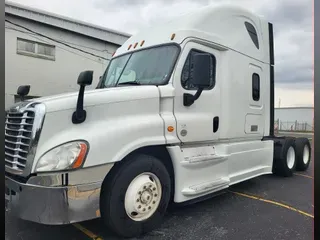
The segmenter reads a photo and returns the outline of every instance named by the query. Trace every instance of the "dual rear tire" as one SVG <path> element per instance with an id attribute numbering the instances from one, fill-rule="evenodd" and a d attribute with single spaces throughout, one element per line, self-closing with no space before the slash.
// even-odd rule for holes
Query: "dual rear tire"
<path id="1" fill-rule="evenodd" d="M 274 156 L 273 171 L 274 174 L 279 176 L 288 177 L 292 176 L 295 170 L 300 171 L 305 171 L 308 169 L 311 159 L 311 148 L 309 140 L 306 138 L 286 138 L 281 141 L 277 142 L 275 144 Z"/>

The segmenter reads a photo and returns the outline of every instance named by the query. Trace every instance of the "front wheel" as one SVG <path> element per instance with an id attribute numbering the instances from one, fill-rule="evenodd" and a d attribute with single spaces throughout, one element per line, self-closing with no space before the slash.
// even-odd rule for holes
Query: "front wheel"
<path id="1" fill-rule="evenodd" d="M 101 216 L 108 227 L 117 234 L 123 237 L 136 237 L 144 233 L 148 232 L 157 227 L 161 223 L 169 202 L 171 191 L 170 176 L 165 166 L 161 161 L 154 157 L 141 154 L 136 154 L 124 160 L 104 183 L 102 189 L 100 202 Z"/>

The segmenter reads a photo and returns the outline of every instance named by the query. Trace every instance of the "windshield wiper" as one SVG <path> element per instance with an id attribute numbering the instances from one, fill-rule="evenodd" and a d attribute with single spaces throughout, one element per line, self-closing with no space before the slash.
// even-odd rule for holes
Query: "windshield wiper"
<path id="1" fill-rule="evenodd" d="M 132 84 L 135 85 L 141 85 L 141 83 L 135 80 L 135 81 L 122 82 L 117 84 L 118 85 Z"/>

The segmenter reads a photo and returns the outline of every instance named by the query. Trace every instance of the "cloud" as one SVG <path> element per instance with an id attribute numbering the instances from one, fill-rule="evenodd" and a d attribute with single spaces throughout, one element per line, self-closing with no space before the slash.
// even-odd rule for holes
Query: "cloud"
<path id="1" fill-rule="evenodd" d="M 276 85 L 284 89 L 302 88 L 311 91 L 312 87 L 313 66 L 312 65 L 312 40 L 313 36 L 312 23 L 312 0 L 207 0 L 199 0 L 195 1 L 187 0 L 154 0 L 150 1 L 144 0 L 58 0 L 10 0 L 18 3 L 27 5 L 95 24 L 133 34 L 145 27 L 166 21 L 200 7 L 210 4 L 215 4 L 228 3 L 240 5 L 263 16 L 268 20 L 274 23 L 275 39 L 275 81 Z"/>

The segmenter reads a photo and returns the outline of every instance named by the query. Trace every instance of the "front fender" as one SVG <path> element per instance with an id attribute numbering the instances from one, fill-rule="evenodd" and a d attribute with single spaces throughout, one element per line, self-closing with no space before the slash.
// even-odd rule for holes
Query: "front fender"
<path id="1" fill-rule="evenodd" d="M 131 152 L 141 147 L 145 146 L 165 144 L 166 142 L 164 135 L 164 124 L 163 120 L 159 114 L 159 97 L 147 99 L 142 99 L 112 103 L 93 106 L 86 109 L 87 113 L 87 118 L 85 122 L 81 124 L 72 124 L 71 119 L 73 110 L 68 110 L 48 113 L 45 119 L 42 132 L 33 166 L 33 173 L 37 162 L 44 153 L 60 144 L 71 141 L 82 139 L 89 142 L 90 148 L 84 166 L 87 167 L 116 162 L 122 159 Z"/>

